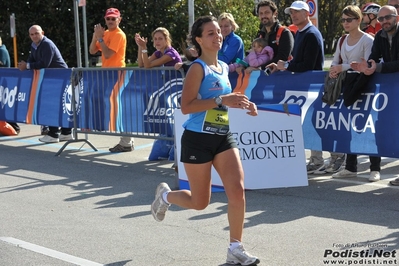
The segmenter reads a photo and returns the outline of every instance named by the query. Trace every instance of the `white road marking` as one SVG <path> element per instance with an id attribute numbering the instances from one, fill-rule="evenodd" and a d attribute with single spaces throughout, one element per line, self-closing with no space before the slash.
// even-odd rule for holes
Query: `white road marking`
<path id="1" fill-rule="evenodd" d="M 104 264 L 97 263 L 70 255 L 50 249 L 30 243 L 17 239 L 10 237 L 0 237 L 0 240 L 12 245 L 28 250 L 45 255 L 51 257 L 67 262 L 77 265 L 86 266 L 104 266 Z"/>

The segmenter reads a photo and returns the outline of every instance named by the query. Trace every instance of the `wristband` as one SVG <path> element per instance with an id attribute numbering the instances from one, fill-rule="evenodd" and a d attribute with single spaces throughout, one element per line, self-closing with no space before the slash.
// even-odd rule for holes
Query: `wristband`
<path id="1" fill-rule="evenodd" d="M 145 49 L 140 52 L 144 53 L 147 53 L 148 51 L 149 50 Z"/>
<path id="2" fill-rule="evenodd" d="M 100 43 L 104 42 L 103 41 L 103 39 L 101 38 L 97 41 Z"/>

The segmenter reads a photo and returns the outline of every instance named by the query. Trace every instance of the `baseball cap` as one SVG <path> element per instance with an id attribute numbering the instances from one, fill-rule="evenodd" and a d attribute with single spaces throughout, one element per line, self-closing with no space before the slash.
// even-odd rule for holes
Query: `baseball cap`
<path id="1" fill-rule="evenodd" d="M 305 10 L 309 12 L 309 7 L 307 3 L 303 1 L 295 1 L 291 4 L 292 5 L 284 10 L 285 14 L 290 14 L 290 9 L 299 10 Z"/>
<path id="2" fill-rule="evenodd" d="M 107 17 L 120 17 L 120 11 L 118 9 L 114 8 L 110 8 L 108 9 L 107 9 L 104 17 L 106 18 Z"/>

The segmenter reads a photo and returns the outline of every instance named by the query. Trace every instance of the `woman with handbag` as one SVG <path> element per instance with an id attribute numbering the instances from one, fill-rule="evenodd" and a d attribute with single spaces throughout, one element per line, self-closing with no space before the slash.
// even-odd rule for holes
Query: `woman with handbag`
<path id="1" fill-rule="evenodd" d="M 337 78 L 340 73 L 350 69 L 350 63 L 355 61 L 359 62 L 363 58 L 369 58 L 374 38 L 370 35 L 360 30 L 360 26 L 362 21 L 362 14 L 360 8 L 354 5 L 349 5 L 343 9 L 342 13 L 341 22 L 345 31 L 348 33 L 342 43 L 342 47 L 338 46 L 334 55 L 334 59 L 329 71 L 330 78 Z M 338 178 L 357 177 L 357 154 L 347 154 L 345 168 L 337 172 L 332 175 L 333 178 Z M 380 167 L 381 157 L 376 157 L 370 156 L 370 174 L 369 181 L 373 182 L 380 180 Z M 339 61 L 341 57 L 342 62 Z M 340 43 L 341 39 L 337 42 Z"/>

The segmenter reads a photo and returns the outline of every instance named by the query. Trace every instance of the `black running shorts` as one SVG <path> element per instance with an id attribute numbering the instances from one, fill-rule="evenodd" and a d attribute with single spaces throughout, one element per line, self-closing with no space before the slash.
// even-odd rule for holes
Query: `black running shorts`
<path id="1" fill-rule="evenodd" d="M 201 133 L 185 130 L 183 133 L 181 140 L 181 156 L 180 161 L 184 163 L 200 164 L 212 161 L 215 155 L 222 152 L 234 148 L 238 148 L 235 140 L 230 132 L 224 135 Z"/>

